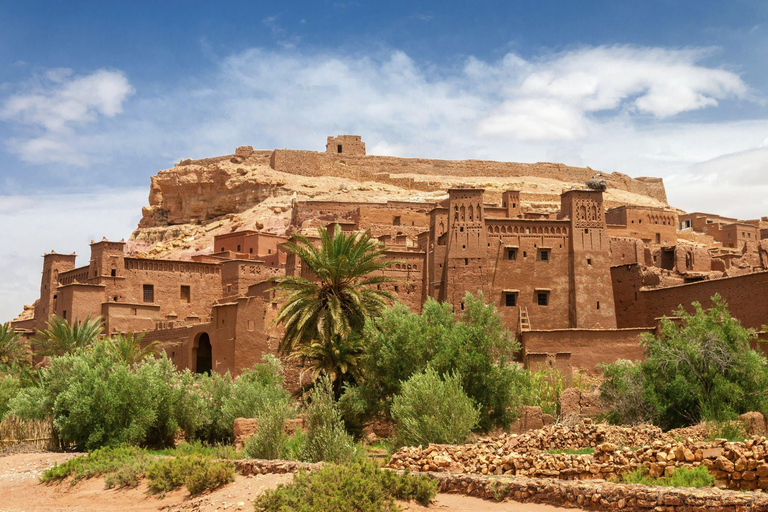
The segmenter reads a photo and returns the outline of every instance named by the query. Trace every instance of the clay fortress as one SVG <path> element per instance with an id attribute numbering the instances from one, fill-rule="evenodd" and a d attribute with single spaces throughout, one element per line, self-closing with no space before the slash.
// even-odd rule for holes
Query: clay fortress
<path id="1" fill-rule="evenodd" d="M 744 325 L 760 329 L 768 320 L 768 270 L 768 219 L 740 220 L 704 213 L 685 213 L 668 205 L 662 181 L 549 163 L 526 164 L 485 161 L 454 161 L 368 156 L 361 136 L 328 137 L 326 152 L 238 147 L 234 155 L 198 160 L 184 160 L 152 178 L 148 207 L 129 241 L 92 241 L 88 265 L 77 266 L 75 254 L 45 253 L 39 299 L 12 323 L 15 328 L 29 337 L 54 314 L 71 321 L 101 315 L 107 332 L 144 332 L 146 341 L 158 340 L 179 369 L 238 373 L 276 350 L 280 328 L 270 326 L 279 306 L 268 282 L 270 277 L 305 273 L 299 262 L 281 248 L 292 232 L 315 236 L 317 226 L 339 227 L 346 232 L 367 230 L 386 246 L 386 258 L 397 262 L 385 272 L 398 281 L 388 287 L 404 304 L 417 311 L 428 297 L 451 303 L 458 313 L 465 293 L 481 291 L 496 307 L 522 344 L 522 362 L 530 367 L 553 366 L 568 374 L 573 366 L 592 370 L 598 363 L 642 358 L 638 335 L 655 330 L 659 318 L 695 300 L 707 305 L 711 296 L 719 292 Z"/>

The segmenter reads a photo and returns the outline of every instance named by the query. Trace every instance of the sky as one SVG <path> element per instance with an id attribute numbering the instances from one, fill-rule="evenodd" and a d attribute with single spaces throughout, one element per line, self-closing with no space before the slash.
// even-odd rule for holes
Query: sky
<path id="1" fill-rule="evenodd" d="M 68 1 L 0 1 L 0 322 L 10 320 L 39 295 L 42 254 L 51 250 L 82 254 L 79 264 L 86 264 L 89 240 L 128 238 L 147 203 L 150 176 L 179 160 L 229 154 L 238 146 L 323 150 L 326 136 L 349 133 L 362 135 L 370 154 L 435 158 L 552 161 L 630 175 L 663 177 L 670 204 L 688 211 L 708 211 L 741 218 L 768 216 L 768 2 L 735 0 L 555 1 L 312 1 Z"/>

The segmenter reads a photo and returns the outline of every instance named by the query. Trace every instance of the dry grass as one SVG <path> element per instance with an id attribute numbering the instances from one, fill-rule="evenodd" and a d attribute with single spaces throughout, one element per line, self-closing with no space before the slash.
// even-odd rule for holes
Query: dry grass
<path id="1" fill-rule="evenodd" d="M 22 445 L 37 449 L 51 450 L 58 448 L 58 439 L 52 423 L 52 419 L 42 420 L 21 420 L 10 414 L 0 422 L 0 451 Z"/>

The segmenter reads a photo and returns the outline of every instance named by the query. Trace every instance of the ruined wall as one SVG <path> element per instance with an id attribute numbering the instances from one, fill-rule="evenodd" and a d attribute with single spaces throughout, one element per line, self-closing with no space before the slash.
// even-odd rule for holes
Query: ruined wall
<path id="1" fill-rule="evenodd" d="M 760 272 L 728 278 L 716 279 L 651 290 L 639 290 L 635 301 L 635 296 L 630 290 L 637 285 L 637 271 L 630 269 L 617 270 L 613 280 L 623 279 L 621 294 L 624 300 L 617 302 L 617 323 L 622 326 L 644 327 L 655 325 L 655 319 L 664 316 L 671 316 L 680 304 L 691 312 L 691 302 L 698 301 L 705 307 L 711 307 L 711 297 L 718 293 L 725 299 L 733 316 L 739 319 L 744 326 L 759 329 L 768 322 L 768 302 L 760 298 L 768 296 L 768 272 Z"/>
<path id="2" fill-rule="evenodd" d="M 310 176 L 330 176 L 347 177 L 353 179 L 371 179 L 376 173 L 457 176 L 489 176 L 510 177 L 535 176 L 570 182 L 585 182 L 595 176 L 595 171 L 589 168 L 572 167 L 561 164 L 540 162 L 533 164 L 476 160 L 439 160 L 415 158 L 403 158 L 367 155 L 341 155 L 298 150 L 276 149 L 271 157 L 270 164 L 272 168 L 279 171 Z M 634 178 L 618 173 L 612 173 L 601 176 L 608 181 L 610 187 L 645 195 L 666 203 L 667 199 L 662 180 L 658 178 Z"/>
<path id="3" fill-rule="evenodd" d="M 521 334 L 524 360 L 529 353 L 571 353 L 570 362 L 572 366 L 595 371 L 598 364 L 603 363 L 611 363 L 619 359 L 638 360 L 643 358 L 643 349 L 639 342 L 640 335 L 654 331 L 654 328 L 600 330 L 596 329 L 568 329 L 527 331 Z"/>

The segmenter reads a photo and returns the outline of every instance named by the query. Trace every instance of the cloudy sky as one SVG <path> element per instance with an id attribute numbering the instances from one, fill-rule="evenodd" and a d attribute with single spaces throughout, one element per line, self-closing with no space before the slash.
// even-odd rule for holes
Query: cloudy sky
<path id="1" fill-rule="evenodd" d="M 323 150 L 326 135 L 349 133 L 362 134 L 370 153 L 404 156 L 562 162 L 632 175 L 664 177 L 671 204 L 689 211 L 703 210 L 749 219 L 768 214 L 768 2 L 762 1 L 474 1 L 290 2 L 280 1 L 46 2 L 0 2 L 0 322 L 10 319 L 38 295 L 42 253 L 52 249 L 86 255 L 90 239 L 128 237 L 147 199 L 149 176 L 181 159 L 227 154 L 239 145 Z"/>

